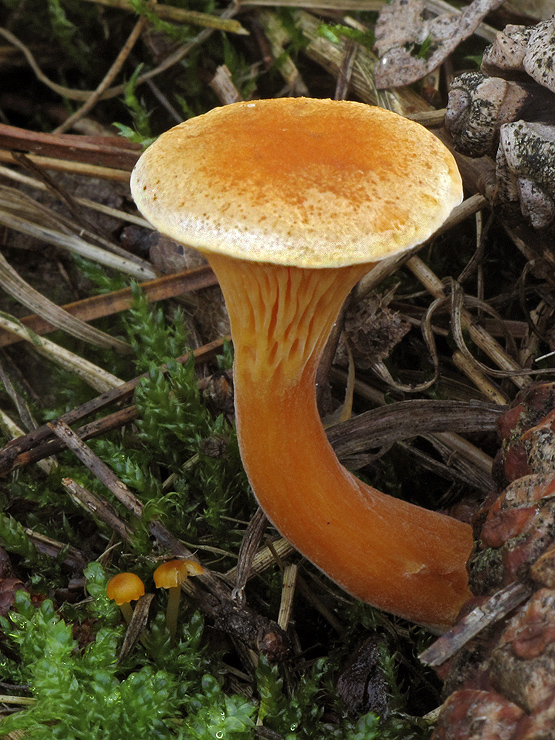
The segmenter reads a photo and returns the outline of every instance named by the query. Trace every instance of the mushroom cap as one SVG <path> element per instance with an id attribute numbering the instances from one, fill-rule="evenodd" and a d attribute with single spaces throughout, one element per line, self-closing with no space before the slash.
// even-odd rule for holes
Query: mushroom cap
<path id="1" fill-rule="evenodd" d="M 153 574 L 154 581 L 157 588 L 170 588 L 178 586 L 190 576 L 199 575 L 205 571 L 200 564 L 195 561 L 186 559 L 175 559 L 164 563 L 157 567 Z"/>
<path id="2" fill-rule="evenodd" d="M 128 572 L 124 572 L 118 574 L 109 580 L 107 587 L 107 597 L 115 601 L 118 606 L 133 600 L 138 600 L 145 592 L 145 587 L 143 582 L 136 574 Z"/>
<path id="3" fill-rule="evenodd" d="M 207 252 L 216 252 L 243 259 L 303 267 L 332 267 L 377 261 L 422 242 L 433 233 L 462 199 L 461 179 L 452 155 L 437 137 L 420 125 L 390 111 L 356 102 L 301 98 L 282 98 L 234 103 L 189 120 L 164 133 L 141 156 L 131 176 L 131 190 L 138 208 L 156 229 L 173 239 Z"/>

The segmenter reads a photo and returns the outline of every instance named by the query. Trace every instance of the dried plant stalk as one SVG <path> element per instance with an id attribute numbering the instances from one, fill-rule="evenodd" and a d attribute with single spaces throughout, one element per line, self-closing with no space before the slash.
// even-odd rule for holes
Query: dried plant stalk
<path id="1" fill-rule="evenodd" d="M 0 284 L 5 291 L 28 308 L 37 312 L 42 318 L 51 323 L 54 327 L 62 329 L 71 335 L 96 346 L 114 349 L 121 352 L 131 352 L 131 347 L 128 343 L 113 337 L 89 325 L 68 313 L 34 289 L 27 283 L 7 261 L 4 256 L 0 254 Z"/>
<path id="2" fill-rule="evenodd" d="M 248 35 L 249 32 L 236 20 L 222 18 L 218 16 L 162 4 L 153 4 L 149 6 L 157 16 L 164 20 L 173 21 L 180 24 L 190 24 L 237 34 L 242 35 Z M 117 8 L 131 12 L 135 12 L 131 3 L 127 0 L 86 0 L 104 6 Z"/>
<path id="3" fill-rule="evenodd" d="M 292 613 L 298 569 L 297 564 L 291 563 L 284 567 L 283 577 L 281 599 L 277 622 L 283 630 L 287 630 Z"/>
<path id="4" fill-rule="evenodd" d="M 474 324 L 469 314 L 463 309 L 461 313 L 461 318 L 464 328 L 467 329 L 472 339 L 480 349 L 486 353 L 501 369 L 509 374 L 512 380 L 518 387 L 522 388 L 529 384 L 530 379 L 521 374 L 512 375 L 512 373 L 519 373 L 523 370 L 505 351 L 491 335 L 478 325 Z M 407 261 L 406 265 L 417 278 L 435 298 L 445 298 L 444 285 L 428 266 L 418 256 L 413 256 Z"/>
<path id="5" fill-rule="evenodd" d="M 78 236 L 64 233 L 61 231 L 36 224 L 26 219 L 15 215 L 5 210 L 0 210 L 0 224 L 50 244 L 66 249 L 105 266 L 119 271 L 141 280 L 156 278 L 156 273 L 153 269 L 137 265 L 135 261 L 121 257 L 106 250 L 93 245 Z"/>
<path id="6" fill-rule="evenodd" d="M 67 370 L 74 373 L 80 377 L 89 385 L 101 393 L 111 390 L 123 384 L 122 380 L 101 368 L 43 337 L 39 337 L 21 324 L 15 318 L 4 313 L 0 313 L 0 328 L 15 334 L 33 345 L 34 349 L 41 354 Z"/>

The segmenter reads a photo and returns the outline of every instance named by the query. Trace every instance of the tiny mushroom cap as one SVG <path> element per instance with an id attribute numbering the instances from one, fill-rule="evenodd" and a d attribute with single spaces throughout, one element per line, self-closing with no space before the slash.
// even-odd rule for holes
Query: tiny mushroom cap
<path id="1" fill-rule="evenodd" d="M 166 625 L 170 634 L 170 638 L 173 640 L 176 633 L 181 591 L 181 584 L 190 576 L 194 576 L 199 575 L 204 572 L 203 567 L 196 561 L 189 559 L 175 559 L 161 564 L 154 572 L 153 577 L 156 588 L 162 588 L 169 589 L 167 609 L 166 610 Z"/>
<path id="2" fill-rule="evenodd" d="M 340 465 L 326 437 L 317 410 L 314 384 L 319 359 L 343 302 L 354 285 L 378 261 L 412 247 L 430 237 L 462 199 L 462 184 L 453 156 L 437 138 L 420 125 L 391 112 L 357 102 L 291 98 L 234 103 L 180 124 L 161 136 L 140 158 L 131 177 L 132 194 L 141 212 L 160 232 L 205 254 L 219 280 L 230 317 L 234 348 L 234 384 L 237 431 L 243 463 L 258 502 L 278 530 L 305 556 L 354 596 L 395 614 L 442 629 L 452 623 L 469 593 L 466 562 L 474 543 L 469 525 L 386 495 L 358 479 Z"/>
<path id="3" fill-rule="evenodd" d="M 118 574 L 109 580 L 107 587 L 107 594 L 108 598 L 114 600 L 119 607 L 125 604 L 138 599 L 145 594 L 145 587 L 143 582 L 136 574 L 128 572 L 124 572 Z"/>
<path id="4" fill-rule="evenodd" d="M 172 588 L 180 585 L 191 575 L 199 575 L 204 572 L 203 567 L 195 561 L 187 559 L 176 559 L 166 562 L 157 567 L 153 575 L 156 588 Z"/>

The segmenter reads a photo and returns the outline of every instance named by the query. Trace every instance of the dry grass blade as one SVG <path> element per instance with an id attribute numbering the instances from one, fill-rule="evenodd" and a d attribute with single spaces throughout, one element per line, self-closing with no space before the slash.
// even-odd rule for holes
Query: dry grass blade
<path id="1" fill-rule="evenodd" d="M 37 352 L 51 360 L 65 369 L 76 374 L 97 391 L 102 392 L 108 391 L 122 385 L 123 381 L 110 373 L 47 339 L 39 337 L 21 324 L 16 318 L 0 312 L 0 328 L 15 334 L 31 344 Z"/>
<path id="2" fill-rule="evenodd" d="M 73 218 L 67 217 L 53 210 L 46 205 L 14 188 L 0 185 L 0 204 L 7 212 L 30 221 L 36 225 L 49 227 L 53 229 L 79 238 L 92 246 L 119 256 L 123 264 L 132 263 L 146 273 L 154 272 L 151 263 L 127 251 L 113 241 L 91 230 L 89 222 L 69 193 L 52 180 L 49 175 L 34 163 L 29 163 L 33 170 L 39 172 L 46 184 L 69 209 Z M 18 158 L 27 164 L 28 159 L 18 154 Z"/>
<path id="3" fill-rule="evenodd" d="M 390 387 L 398 391 L 408 393 L 417 393 L 426 391 L 435 384 L 439 376 L 439 365 L 435 362 L 436 356 L 435 350 L 431 354 L 432 359 L 434 359 L 434 373 L 431 378 L 415 385 L 404 384 L 398 381 L 394 380 L 389 370 L 384 362 L 379 361 L 374 364 L 372 369 L 380 379 L 384 381 Z"/>
<path id="4" fill-rule="evenodd" d="M 530 379 L 522 376 L 525 372 L 516 362 L 499 344 L 492 336 L 481 327 L 473 322 L 471 317 L 466 310 L 462 309 L 460 313 L 461 326 L 469 331 L 470 336 L 479 348 L 483 351 L 504 371 L 510 375 L 512 381 L 521 389 L 530 383 Z M 406 265 L 414 275 L 435 298 L 445 298 L 445 286 L 439 279 L 419 257 L 413 256 L 407 261 Z"/>
<path id="5" fill-rule="evenodd" d="M 268 523 L 265 515 L 261 508 L 259 507 L 249 523 L 240 547 L 237 564 L 234 574 L 234 587 L 232 593 L 232 597 L 240 604 L 245 603 L 244 590 L 251 571 L 253 561 L 261 539 L 265 529 Z"/>
<path id="6" fill-rule="evenodd" d="M 26 429 L 29 430 L 36 428 L 37 424 L 32 412 L 25 398 L 19 392 L 17 388 L 13 384 L 10 370 L 14 370 L 13 364 L 4 352 L 0 357 L 0 380 L 3 385 L 6 392 L 12 401 L 17 411 L 20 420 Z M 3 367 L 5 360 L 8 368 Z"/>
<path id="7" fill-rule="evenodd" d="M 470 485 L 486 493 L 492 489 L 492 473 L 493 459 L 477 447 L 461 436 L 451 432 L 437 432 L 425 436 L 442 456 L 445 464 L 457 470 L 460 478 Z"/>
<path id="8" fill-rule="evenodd" d="M 127 213 L 119 209 L 114 208 L 87 198 L 74 197 L 74 202 L 84 207 L 112 217 L 121 221 L 131 223 L 149 229 L 153 229 L 146 220 L 134 214 Z M 0 175 L 9 179 L 42 191 L 47 191 L 46 185 L 41 181 L 4 166 L 0 165 Z M 31 161 L 36 162 L 36 160 Z"/>
<path id="9" fill-rule="evenodd" d="M 121 352 L 131 352 L 131 347 L 128 343 L 113 337 L 89 325 L 67 312 L 45 297 L 29 285 L 6 260 L 4 256 L 0 254 L 0 284 L 9 294 L 28 308 L 34 311 L 54 327 L 62 329 L 71 335 L 99 347 L 112 348 Z"/>
<path id="10" fill-rule="evenodd" d="M 464 296 L 462 289 L 457 282 L 453 282 L 451 296 L 451 308 L 453 337 L 460 351 L 469 361 L 474 363 L 483 372 L 494 377 L 509 377 L 514 380 L 518 376 L 527 376 L 548 374 L 553 375 L 553 368 L 534 370 L 520 367 L 515 360 L 512 370 L 498 370 L 488 367 L 476 359 L 467 348 L 462 330 L 468 321 L 468 315 L 465 309 L 466 305 L 472 306 L 476 305 L 485 310 L 497 318 L 499 325 L 504 326 L 501 317 L 486 304 L 474 298 Z M 472 337 L 483 335 L 484 339 L 484 347 L 493 346 L 491 343 L 495 341 L 483 328 L 476 324 L 472 324 L 470 333 Z M 504 332 L 515 355 L 517 354 L 516 345 L 509 331 Z M 521 385 L 530 385 L 531 379 L 527 377 L 520 380 Z"/>
<path id="11" fill-rule="evenodd" d="M 29 697 L 16 696 L 4 695 L 0 695 L 0 702 L 8 704 L 19 705 L 27 705 L 32 706 L 36 701 L 36 699 Z M 5 737 L 9 740 L 19 740 L 25 736 L 18 733 L 10 733 L 10 735 Z"/>
<path id="12" fill-rule="evenodd" d="M 217 281 L 211 269 L 207 266 L 197 268 L 161 277 L 140 284 L 142 294 L 150 302 L 176 297 L 185 293 L 216 285 Z M 93 296 L 59 307 L 66 314 L 78 318 L 82 322 L 89 321 L 124 311 L 132 305 L 132 288 L 125 288 L 118 291 Z M 54 330 L 55 326 L 47 320 L 38 315 L 33 315 L 20 318 L 20 323 L 36 333 L 42 335 Z M 21 340 L 19 338 L 0 329 L 0 346 L 5 346 Z"/>
<path id="13" fill-rule="evenodd" d="M 49 228 L 33 222 L 28 219 L 16 215 L 6 209 L 2 209 L 0 201 L 0 224 L 45 242 L 68 250 L 112 269 L 118 270 L 139 280 L 152 279 L 156 277 L 156 272 L 150 267 L 144 267 L 137 264 L 134 260 L 125 258 L 89 243 L 77 235 L 69 235 L 57 229 Z"/>
<path id="14" fill-rule="evenodd" d="M 123 640 L 118 658 L 118 664 L 124 661 L 139 640 L 147 625 L 149 616 L 150 607 L 154 598 L 154 594 L 146 593 L 141 596 L 134 608 L 132 617 L 127 629 Z"/>
<path id="15" fill-rule="evenodd" d="M 45 169 L 70 173 L 77 174 L 88 177 L 104 179 L 127 184 L 129 181 L 129 171 L 100 166 L 67 160 L 33 155 L 27 155 L 28 159 Z M 9 164 L 14 164 L 14 159 L 12 152 L 0 149 L 0 161 Z"/>
<path id="16" fill-rule="evenodd" d="M 401 440 L 397 442 L 414 456 L 419 456 L 425 469 L 434 469 L 449 480 L 461 477 L 472 485 L 484 490 L 489 490 L 491 486 L 491 479 L 492 459 L 467 440 L 453 432 L 443 432 L 426 433 L 426 438 L 437 448 L 441 451 L 449 465 L 445 465 L 414 449 Z M 368 401 L 378 406 L 382 407 L 386 405 L 384 394 L 358 378 L 355 382 L 355 392 Z M 361 467 L 371 462 L 374 456 L 368 453 L 360 453 L 349 458 L 349 466 Z M 345 382 L 345 372 L 336 368 L 332 368 L 331 378 Z M 460 470 L 460 477 L 452 473 L 451 467 Z M 355 418 L 352 423 L 357 423 Z M 425 401 L 431 399 L 421 399 Z"/>

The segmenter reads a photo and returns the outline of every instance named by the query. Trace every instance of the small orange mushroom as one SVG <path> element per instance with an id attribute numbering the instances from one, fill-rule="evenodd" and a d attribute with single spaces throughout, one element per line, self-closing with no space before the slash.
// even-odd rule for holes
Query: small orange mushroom
<path id="1" fill-rule="evenodd" d="M 128 625 L 130 623 L 133 615 L 133 609 L 130 602 L 135 601 L 145 594 L 145 587 L 143 582 L 136 574 L 128 572 L 124 572 L 118 574 L 110 579 L 107 585 L 107 594 L 108 598 L 114 600 L 119 607 Z"/>
<path id="2" fill-rule="evenodd" d="M 230 316 L 235 350 L 234 381 L 237 428 L 243 462 L 257 500 L 273 524 L 301 552 L 352 595 L 388 611 L 441 629 L 452 623 L 469 594 L 466 563 L 473 544 L 469 525 L 386 495 L 365 484 L 340 465 L 324 433 L 315 402 L 315 375 L 321 353 L 341 306 L 353 285 L 379 261 L 427 240 L 462 199 L 461 179 L 452 155 L 438 139 L 421 126 L 389 111 L 355 102 L 291 98 L 235 103 L 212 111 L 166 131 L 141 157 L 131 177 L 132 193 L 141 212 L 161 233 L 204 252 L 219 280 Z"/>
<path id="3" fill-rule="evenodd" d="M 153 577 L 156 588 L 165 588 L 169 590 L 167 607 L 166 612 L 166 625 L 170 634 L 171 639 L 173 640 L 176 632 L 182 583 L 190 576 L 194 576 L 199 575 L 204 572 L 203 568 L 198 562 L 188 559 L 175 559 L 161 564 L 154 572 Z"/>

